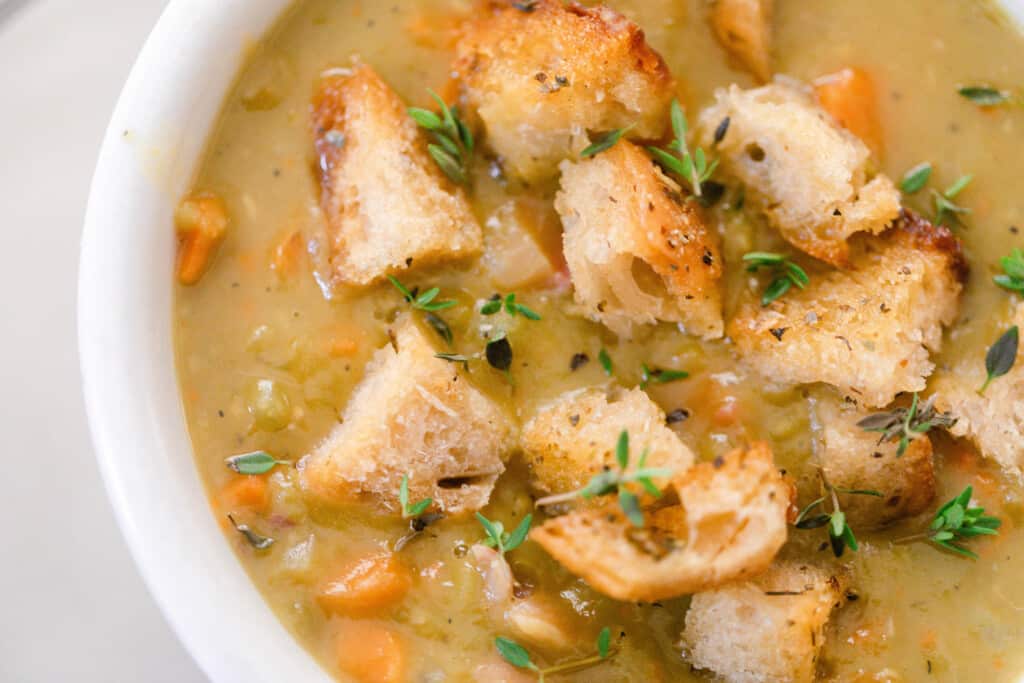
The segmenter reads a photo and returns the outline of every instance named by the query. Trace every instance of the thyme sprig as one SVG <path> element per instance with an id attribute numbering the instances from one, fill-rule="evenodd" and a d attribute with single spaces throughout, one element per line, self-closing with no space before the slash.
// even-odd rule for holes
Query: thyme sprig
<path id="1" fill-rule="evenodd" d="M 709 180 L 718 166 L 720 160 L 716 159 L 709 163 L 704 149 L 698 146 L 691 155 L 686 138 L 688 131 L 688 123 L 678 99 L 673 99 L 670 111 L 671 122 L 674 138 L 665 149 L 652 146 L 647 147 L 648 151 L 661 166 L 686 182 L 689 186 L 694 196 L 698 198 L 702 196 L 702 184 Z M 718 136 L 716 130 L 716 141 Z"/>
<path id="2" fill-rule="evenodd" d="M 613 362 L 606 349 L 602 347 L 599 352 L 598 359 L 606 375 L 610 377 L 613 373 Z"/>
<path id="3" fill-rule="evenodd" d="M 931 163 L 926 161 L 919 164 L 908 170 L 903 177 L 900 184 L 901 191 L 905 194 L 913 194 L 923 189 L 932 174 L 933 168 Z"/>
<path id="4" fill-rule="evenodd" d="M 437 296 L 440 294 L 440 289 L 436 287 L 427 290 L 421 293 L 415 288 L 411 290 L 395 277 L 389 274 L 387 278 L 396 289 L 400 292 L 405 300 L 414 309 L 430 312 L 434 312 L 444 310 L 456 306 L 457 302 L 452 300 L 446 301 L 436 301 Z"/>
<path id="5" fill-rule="evenodd" d="M 896 453 L 897 458 L 902 456 L 913 440 L 935 427 L 947 429 L 953 426 L 957 420 L 950 412 L 940 413 L 934 407 L 935 395 L 931 396 L 920 407 L 918 394 L 914 393 L 911 405 L 873 414 L 862 419 L 856 424 L 866 431 L 882 433 L 879 442 L 899 440 L 899 444 Z"/>
<path id="6" fill-rule="evenodd" d="M 943 192 L 933 189 L 931 190 L 935 207 L 935 215 L 934 222 L 942 226 L 949 217 L 957 223 L 961 223 L 959 216 L 972 213 L 972 209 L 958 205 L 953 201 L 973 180 L 973 175 L 967 174 L 961 176 Z"/>
<path id="7" fill-rule="evenodd" d="M 1019 343 L 1019 333 L 1018 326 L 1014 325 L 997 340 L 987 351 L 985 362 L 987 377 L 983 385 L 979 388 L 978 393 L 982 396 L 993 380 L 1006 374 L 1014 367 L 1017 355 Z"/>
<path id="8" fill-rule="evenodd" d="M 406 473 L 401 480 L 399 491 L 399 500 L 401 507 L 401 512 L 403 519 L 408 519 L 418 517 L 424 513 L 433 503 L 433 499 L 428 497 L 421 500 L 413 504 L 410 504 L 409 493 L 409 477 Z"/>
<path id="9" fill-rule="evenodd" d="M 641 377 L 640 388 L 645 389 L 650 383 L 659 384 L 664 384 L 688 378 L 689 374 L 687 371 L 670 369 L 654 368 L 649 367 L 646 363 L 641 363 Z"/>
<path id="10" fill-rule="evenodd" d="M 501 294 L 495 293 L 480 309 L 481 314 L 487 316 L 494 315 L 503 309 L 510 315 L 514 316 L 522 314 L 525 318 L 533 321 L 537 321 L 541 320 L 541 316 L 536 311 L 521 303 L 517 302 L 515 293 L 510 293 L 503 297 Z"/>
<path id="11" fill-rule="evenodd" d="M 259 534 L 253 530 L 246 524 L 237 522 L 230 513 L 227 516 L 232 525 L 246 540 L 253 548 L 260 551 L 269 549 L 275 542 L 273 538 Z"/>
<path id="12" fill-rule="evenodd" d="M 815 529 L 827 525 L 829 541 L 835 557 L 842 557 L 846 548 L 856 552 L 859 548 L 856 538 L 839 503 L 837 494 L 856 495 L 864 495 L 882 498 L 880 491 L 834 487 L 828 482 L 823 473 L 819 472 L 826 491 L 824 495 L 811 502 L 800 511 L 793 525 L 799 529 Z M 822 510 L 818 515 L 810 516 L 811 512 L 820 506 Z M 831 512 L 824 512 L 826 501 L 830 504 Z"/>
<path id="13" fill-rule="evenodd" d="M 1001 258 L 1000 263 L 1003 270 L 1002 274 L 996 275 L 993 279 L 995 284 L 1008 290 L 1024 294 L 1024 253 L 1018 248 L 1014 248 L 1010 255 Z"/>
<path id="14" fill-rule="evenodd" d="M 967 486 L 961 493 L 938 509 L 930 526 L 929 541 L 942 548 L 968 558 L 978 559 L 977 555 L 963 546 L 962 542 L 979 535 L 997 535 L 1002 522 L 999 518 L 985 515 L 985 509 L 981 507 L 971 507 L 970 503 L 973 493 L 972 486 Z"/>
<path id="15" fill-rule="evenodd" d="M 496 549 L 500 555 L 504 556 L 506 552 L 513 550 L 521 545 L 527 537 L 532 521 L 532 514 L 527 514 L 515 529 L 511 532 L 506 532 L 502 522 L 490 520 L 478 511 L 476 517 L 484 529 L 486 536 L 484 542 L 487 546 Z"/>
<path id="16" fill-rule="evenodd" d="M 607 467 L 597 474 L 584 486 L 577 490 L 545 497 L 537 500 L 536 506 L 547 506 L 571 501 L 577 498 L 588 500 L 607 495 L 617 494 L 619 505 L 627 518 L 635 527 L 644 527 L 644 516 L 640 506 L 639 496 L 629 488 L 632 483 L 638 485 L 647 493 L 656 498 L 660 498 L 662 494 L 652 479 L 672 476 L 672 470 L 663 468 L 650 468 L 645 465 L 650 450 L 645 449 L 641 454 L 633 471 L 627 471 L 630 460 L 628 430 L 622 430 L 616 445 L 615 458 L 618 469 L 614 470 Z"/>
<path id="17" fill-rule="evenodd" d="M 440 114 L 421 108 L 409 108 L 408 113 L 419 126 L 432 133 L 436 143 L 428 145 L 428 152 L 438 166 L 447 177 L 457 184 L 468 185 L 468 169 L 475 145 L 471 130 L 461 119 L 457 109 L 451 108 L 432 90 L 427 91 L 439 106 Z"/>
<path id="18" fill-rule="evenodd" d="M 804 289 L 810 280 L 805 270 L 801 267 L 781 254 L 766 252 L 749 252 L 743 256 L 743 261 L 748 264 L 746 270 L 752 273 L 756 272 L 761 268 L 770 269 L 773 278 L 762 294 L 761 301 L 762 306 L 766 306 L 784 295 L 795 285 L 800 289 Z"/>
<path id="19" fill-rule="evenodd" d="M 495 640 L 495 645 L 501 657 L 517 668 L 525 669 L 537 673 L 539 683 L 543 683 L 547 676 L 578 671 L 601 663 L 617 653 L 617 649 L 611 647 L 611 630 L 604 626 L 598 636 L 596 646 L 597 654 L 548 667 L 540 667 L 534 662 L 526 649 L 511 639 L 499 636 Z"/>
<path id="20" fill-rule="evenodd" d="M 587 158 L 595 156 L 611 148 L 630 130 L 636 125 L 631 123 L 629 126 L 611 131 L 600 137 L 594 142 L 580 152 L 580 158 Z"/>

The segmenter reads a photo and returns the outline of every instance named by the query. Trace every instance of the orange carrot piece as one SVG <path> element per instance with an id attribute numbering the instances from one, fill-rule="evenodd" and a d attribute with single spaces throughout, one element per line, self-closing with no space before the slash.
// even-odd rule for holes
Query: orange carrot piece
<path id="1" fill-rule="evenodd" d="M 220 492 L 219 501 L 226 511 L 245 509 L 260 511 L 264 510 L 268 507 L 270 502 L 268 485 L 265 477 L 244 475 L 236 477 Z"/>
<path id="2" fill-rule="evenodd" d="M 289 278 L 297 272 L 302 254 L 302 234 L 298 231 L 292 231 L 283 236 L 272 249 L 271 267 L 281 278 Z"/>
<path id="3" fill-rule="evenodd" d="M 406 679 L 406 667 L 404 647 L 398 635 L 390 629 L 376 623 L 359 621 L 345 623 L 339 629 L 335 637 L 336 660 L 341 671 L 360 683 L 398 683 Z"/>
<path id="4" fill-rule="evenodd" d="M 883 134 L 879 118 L 875 88 L 871 77 L 862 69 L 853 67 L 843 69 L 837 72 L 820 78 L 815 81 L 815 90 L 822 107 L 832 115 L 838 123 L 865 142 L 876 156 L 881 156 L 883 149 Z"/>
<path id="5" fill-rule="evenodd" d="M 214 253 L 226 233 L 229 219 L 225 203 L 218 197 L 210 193 L 200 193 L 184 198 L 175 213 L 175 223 L 179 238 L 179 248 L 177 272 L 179 281 L 185 285 L 193 285 L 197 283 L 209 267 Z"/>
<path id="6" fill-rule="evenodd" d="M 393 604 L 401 600 L 411 586 L 411 577 L 408 571 L 393 554 L 387 553 L 363 558 L 342 568 L 337 574 L 322 585 L 317 594 L 317 601 L 324 610 L 331 613 L 348 614 L 358 614 L 370 612 Z"/>

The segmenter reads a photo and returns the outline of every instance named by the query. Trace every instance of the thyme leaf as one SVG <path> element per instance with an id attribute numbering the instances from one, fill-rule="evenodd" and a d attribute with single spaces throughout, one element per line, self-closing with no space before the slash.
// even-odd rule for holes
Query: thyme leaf
<path id="1" fill-rule="evenodd" d="M 596 141 L 585 148 L 580 154 L 580 158 L 587 158 L 595 156 L 613 147 L 635 124 L 631 124 L 623 128 L 611 131 L 600 137 Z"/>
<path id="2" fill-rule="evenodd" d="M 420 517 L 433 503 L 433 499 L 428 497 L 421 500 L 414 504 L 410 504 L 409 499 L 409 477 L 406 473 L 401 480 L 399 491 L 399 499 L 403 519 L 407 519 Z"/>
<path id="3" fill-rule="evenodd" d="M 749 252 L 743 256 L 743 261 L 748 264 L 746 270 L 753 273 L 762 268 L 768 269 L 772 275 L 772 279 L 761 296 L 761 306 L 767 306 L 787 293 L 794 284 L 800 289 L 804 289 L 811 280 L 804 269 L 783 255 L 769 252 Z"/>
<path id="4" fill-rule="evenodd" d="M 981 507 L 971 507 L 970 503 L 973 491 L 971 486 L 967 486 L 961 493 L 938 509 L 930 526 L 928 540 L 942 548 L 962 556 L 977 560 L 979 556 L 962 545 L 963 541 L 982 535 L 997 535 L 1001 520 L 996 517 L 985 515 L 985 509 Z"/>
<path id="5" fill-rule="evenodd" d="M 889 411 L 872 414 L 860 420 L 857 425 L 866 431 L 882 433 L 879 442 L 898 440 L 899 444 L 896 453 L 897 458 L 902 456 L 913 440 L 936 427 L 947 429 L 953 426 L 957 420 L 949 413 L 938 413 L 934 407 L 935 396 L 929 397 L 924 404 L 919 406 L 919 396 L 915 392 L 909 408 L 901 407 Z"/>
<path id="6" fill-rule="evenodd" d="M 248 542 L 255 550 L 267 550 L 274 544 L 275 540 L 270 537 L 264 536 L 254 531 L 246 524 L 239 524 L 230 513 L 227 516 L 232 525 Z"/>
<path id="7" fill-rule="evenodd" d="M 802 530 L 816 529 L 827 526 L 829 542 L 834 554 L 837 558 L 843 556 L 846 547 L 855 552 L 859 549 L 857 540 L 852 529 L 849 525 L 845 513 L 841 510 L 837 493 L 883 497 L 879 491 L 845 489 L 833 487 L 826 479 L 823 472 L 819 472 L 826 493 L 805 506 L 799 513 L 794 523 L 795 527 Z M 830 504 L 831 512 L 825 512 L 825 502 Z M 812 517 L 811 513 L 820 508 L 820 512 Z"/>
<path id="8" fill-rule="evenodd" d="M 1015 247 L 1009 256 L 1001 258 L 1000 264 L 1004 272 L 1002 274 L 994 276 L 993 280 L 999 286 L 1011 291 L 1020 293 L 1024 293 L 1024 252 Z"/>
<path id="9" fill-rule="evenodd" d="M 602 347 L 599 352 L 598 359 L 606 375 L 611 376 L 613 372 L 613 363 L 611 358 L 606 349 Z"/>
<path id="10" fill-rule="evenodd" d="M 500 655 L 509 663 L 516 667 L 534 672 L 538 676 L 537 680 L 542 683 L 546 680 L 546 676 L 568 673 L 582 670 L 599 664 L 617 654 L 617 650 L 611 646 L 611 631 L 607 626 L 602 628 L 597 638 L 596 648 L 597 652 L 593 655 L 568 661 L 560 664 L 542 668 L 533 662 L 529 652 L 523 647 L 511 639 L 501 636 L 495 638 L 495 645 Z"/>
<path id="11" fill-rule="evenodd" d="M 958 205 L 953 201 L 973 180 L 973 175 L 967 174 L 960 177 L 943 192 L 931 190 L 935 207 L 935 215 L 934 222 L 939 225 L 943 225 L 947 219 L 951 219 L 960 224 L 959 216 L 972 213 L 972 209 Z"/>
<path id="12" fill-rule="evenodd" d="M 1001 90 L 988 86 L 966 86 L 958 88 L 958 94 L 967 99 L 976 105 L 985 107 L 992 106 L 997 106 L 1011 102 L 1012 98 L 1009 92 Z"/>
<path id="13" fill-rule="evenodd" d="M 689 377 L 689 373 L 682 370 L 651 368 L 645 363 L 641 363 L 641 377 L 640 388 L 645 389 L 650 383 L 663 384 L 685 379 Z"/>
<path id="14" fill-rule="evenodd" d="M 387 278 L 391 283 L 401 294 L 405 300 L 414 309 L 430 312 L 434 312 L 444 310 L 457 305 L 457 301 L 436 301 L 437 297 L 440 293 L 440 289 L 436 287 L 429 289 L 422 293 L 418 293 L 418 289 L 410 290 L 394 276 L 388 274 Z"/>
<path id="15" fill-rule="evenodd" d="M 228 468 L 240 474 L 249 475 L 260 475 L 268 472 L 278 465 L 292 465 L 287 461 L 280 461 L 264 451 L 256 451 L 237 455 L 226 458 L 225 462 Z"/>
<path id="16" fill-rule="evenodd" d="M 690 188 L 694 196 L 699 198 L 703 195 L 702 184 L 708 181 L 718 167 L 719 159 L 708 161 L 706 153 L 702 147 L 697 147 L 692 154 L 687 143 L 688 123 L 678 99 L 673 99 L 670 110 L 670 115 L 674 139 L 669 144 L 667 149 L 650 146 L 646 148 L 657 163 L 666 170 L 683 180 Z M 719 125 L 715 132 L 715 143 L 721 142 L 728 129 L 730 119 L 726 118 Z"/>
<path id="17" fill-rule="evenodd" d="M 985 382 L 977 392 L 982 395 L 993 380 L 1006 374 L 1013 368 L 1018 351 L 1019 339 L 1018 326 L 1014 325 L 997 340 L 989 349 L 986 355 L 985 364 L 987 375 Z"/>
<path id="18" fill-rule="evenodd" d="M 517 302 L 515 293 L 510 293 L 503 298 L 501 295 L 496 293 L 481 307 L 480 311 L 484 316 L 494 315 L 503 309 L 510 315 L 514 316 L 522 314 L 525 318 L 534 321 L 538 321 L 542 319 L 539 314 L 524 304 Z"/>
<path id="19" fill-rule="evenodd" d="M 502 522 L 490 520 L 478 511 L 476 517 L 484 529 L 486 536 L 484 542 L 487 546 L 494 548 L 503 556 L 507 552 L 513 550 L 521 545 L 527 537 L 532 521 L 532 514 L 527 514 L 516 528 L 510 533 L 505 531 Z"/>
<path id="20" fill-rule="evenodd" d="M 409 115 L 419 126 L 432 134 L 436 143 L 428 144 L 428 152 L 443 173 L 456 184 L 467 185 L 469 181 L 468 172 L 469 163 L 475 147 L 473 136 L 469 128 L 460 117 L 457 108 L 451 108 L 434 91 L 427 89 L 430 95 L 438 105 L 440 114 L 421 108 L 412 108 L 408 110 Z"/>
<path id="21" fill-rule="evenodd" d="M 906 172 L 901 181 L 900 186 L 901 191 L 905 194 L 913 194 L 921 190 L 927 183 L 932 173 L 933 168 L 930 162 L 922 162 Z"/>

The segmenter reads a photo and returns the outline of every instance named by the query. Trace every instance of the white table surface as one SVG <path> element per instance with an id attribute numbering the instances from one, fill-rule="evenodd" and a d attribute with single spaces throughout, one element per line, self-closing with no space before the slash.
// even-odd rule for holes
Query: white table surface
<path id="1" fill-rule="evenodd" d="M 159 614 L 132 563 L 109 508 L 89 443 L 81 396 L 76 343 L 75 298 L 81 224 L 95 157 L 110 113 L 128 70 L 166 0 L 0 0 L 0 305 L 0 426 L 2 430 L 0 505 L 0 680 L 4 683 L 172 683 L 198 683 L 205 680 Z"/>

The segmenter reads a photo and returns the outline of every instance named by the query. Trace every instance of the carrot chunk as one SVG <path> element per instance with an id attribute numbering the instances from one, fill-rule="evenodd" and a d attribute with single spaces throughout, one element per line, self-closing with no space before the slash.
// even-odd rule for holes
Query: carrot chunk
<path id="1" fill-rule="evenodd" d="M 221 504 L 226 511 L 245 509 L 260 511 L 265 510 L 269 504 L 269 493 L 266 478 L 261 476 L 240 476 L 233 479 L 221 492 L 219 498 Z"/>
<path id="2" fill-rule="evenodd" d="M 217 247 L 223 239 L 226 232 L 229 220 L 225 203 L 218 197 L 210 193 L 201 193 L 185 198 L 181 203 L 175 213 L 175 223 L 179 238 L 179 246 L 177 272 L 179 281 L 185 285 L 194 285 L 199 281 L 208 268 Z"/>
<path id="3" fill-rule="evenodd" d="M 303 251 L 302 236 L 299 231 L 293 231 L 283 236 L 273 247 L 271 259 L 271 268 L 281 277 L 285 279 L 289 278 L 297 272 Z"/>
<path id="4" fill-rule="evenodd" d="M 341 671 L 360 683 L 398 683 L 406 678 L 406 664 L 403 644 L 397 634 L 385 627 L 371 622 L 349 622 L 342 625 L 336 636 L 335 642 L 338 665 Z"/>
<path id="5" fill-rule="evenodd" d="M 365 613 L 391 605 L 402 599 L 410 587 L 411 579 L 409 572 L 391 553 L 363 558 L 342 568 L 337 574 L 322 585 L 317 594 L 317 601 L 323 609 L 330 613 L 351 614 Z"/>
<path id="6" fill-rule="evenodd" d="M 862 69 L 851 67 L 819 78 L 814 83 L 817 96 L 822 107 L 832 115 L 838 123 L 862 140 L 876 156 L 881 156 L 883 149 L 883 135 L 878 113 L 875 87 L 871 77 Z"/>

